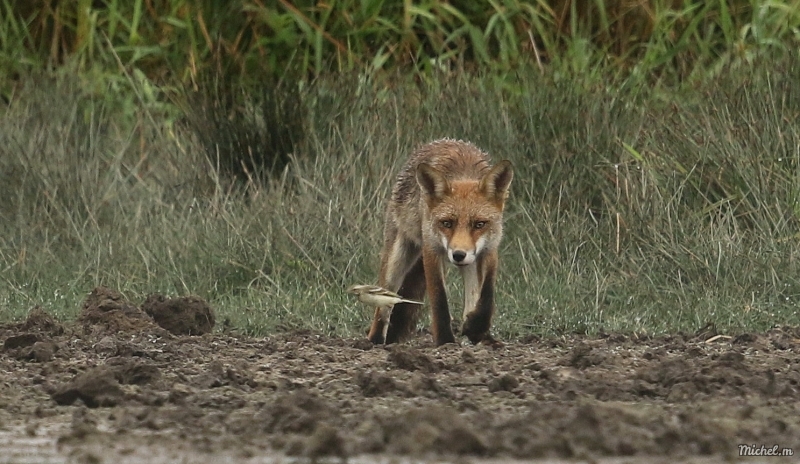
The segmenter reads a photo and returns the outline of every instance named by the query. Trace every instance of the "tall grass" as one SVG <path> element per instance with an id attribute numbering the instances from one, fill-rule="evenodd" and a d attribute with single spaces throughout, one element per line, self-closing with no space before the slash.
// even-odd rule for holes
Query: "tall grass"
<path id="1" fill-rule="evenodd" d="M 228 2 L 173 0 L 113 0 L 64 2 L 1 0 L 0 11 L 0 70 L 4 79 L 26 70 L 77 60 L 85 69 L 97 68 L 113 73 L 121 66 L 138 69 L 154 82 L 193 85 L 210 69 L 255 81 L 264 76 L 316 76 L 330 71 L 371 70 L 493 69 L 507 71 L 533 63 L 542 71 L 590 73 L 609 63 L 624 73 L 634 71 L 675 81 L 698 77 L 697 69 L 717 68 L 767 52 L 783 52 L 797 48 L 800 37 L 800 0 L 741 0 L 733 1 L 663 0 L 622 1 L 618 0 L 496 0 L 480 2 L 349 0 L 335 2 L 236 0 Z"/>
<path id="2" fill-rule="evenodd" d="M 346 285 L 376 281 L 384 203 L 399 167 L 417 143 L 445 136 L 469 139 L 499 158 L 511 158 L 515 168 L 499 277 L 497 331 L 504 338 L 531 334 L 621 330 L 653 333 L 695 329 L 711 321 L 725 331 L 761 330 L 774 324 L 799 324 L 796 307 L 800 292 L 798 205 L 800 153 L 800 90 L 793 79 L 800 73 L 800 57 L 795 53 L 779 61 L 757 59 L 756 65 L 722 69 L 714 80 L 678 94 L 648 87 L 635 79 L 620 87 L 586 87 L 583 76 L 541 76 L 535 67 L 500 80 L 447 72 L 431 73 L 423 83 L 400 77 L 392 88 L 353 74 L 320 79 L 297 93 L 302 110 L 283 123 L 299 125 L 286 165 L 268 182 L 230 182 L 197 132 L 197 126 L 233 145 L 258 140 L 222 124 L 196 125 L 154 105 L 118 105 L 84 77 L 44 77 L 19 87 L 0 117 L 0 308 L 3 318 L 18 318 L 37 303 L 61 317 L 74 316 L 85 293 L 99 283 L 118 288 L 137 301 L 153 291 L 206 297 L 235 328 L 260 335 L 284 327 L 306 327 L 334 334 L 358 335 L 367 327 L 370 312 L 343 294 Z M 258 91 L 241 93 L 254 106 L 237 115 L 257 135 L 275 106 Z M 148 82 L 129 75 L 114 85 L 128 85 L 137 102 L 147 101 Z"/>

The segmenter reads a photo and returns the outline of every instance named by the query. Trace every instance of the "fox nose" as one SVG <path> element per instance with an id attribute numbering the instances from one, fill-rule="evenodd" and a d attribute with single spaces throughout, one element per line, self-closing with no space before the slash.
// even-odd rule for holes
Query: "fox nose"
<path id="1" fill-rule="evenodd" d="M 466 252 L 460 250 L 456 250 L 452 252 L 452 257 L 454 262 L 457 263 L 463 262 L 467 255 Z"/>

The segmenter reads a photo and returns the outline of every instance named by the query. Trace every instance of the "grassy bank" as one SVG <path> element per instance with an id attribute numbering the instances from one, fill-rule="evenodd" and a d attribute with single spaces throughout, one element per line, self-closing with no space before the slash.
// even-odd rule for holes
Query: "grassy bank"
<path id="1" fill-rule="evenodd" d="M 82 0 L 71 2 L 4 0 L 0 4 L 0 94 L 4 97 L 14 91 L 12 82 L 24 77 L 28 72 L 73 62 L 83 71 L 119 73 L 120 68 L 135 69 L 158 84 L 196 85 L 206 70 L 217 70 L 253 81 L 268 76 L 318 76 L 332 72 L 413 70 L 423 72 L 445 69 L 510 71 L 533 65 L 542 71 L 594 73 L 611 67 L 621 74 L 636 73 L 673 83 L 704 78 L 712 70 L 762 54 L 796 49 L 800 35 L 800 0 L 779 1 L 769 0 L 705 1 L 693 0 L 647 0 L 631 2 L 612 0 L 502 0 L 479 2 L 427 0 L 423 1 L 345 0 L 335 2 L 235 0 L 223 3 L 207 0 Z"/>
<path id="2" fill-rule="evenodd" d="M 707 83 L 680 93 L 665 92 L 635 81 L 610 88 L 581 77 L 541 75 L 535 67 L 501 78 L 431 73 L 423 83 L 397 76 L 394 86 L 376 85 L 366 78 L 339 76 L 299 87 L 291 106 L 276 102 L 269 88 L 243 90 L 244 107 L 231 103 L 221 119 L 214 111 L 190 111 L 220 102 L 186 99 L 187 117 L 147 95 L 154 90 L 132 76 L 111 82 L 67 75 L 40 77 L 20 86 L 0 116 L 0 308 L 3 319 L 20 318 L 35 304 L 61 317 L 75 316 L 86 293 L 101 283 L 118 289 L 137 302 L 152 292 L 202 295 L 236 328 L 258 335 L 286 327 L 306 327 L 328 333 L 354 335 L 366 330 L 370 313 L 342 292 L 348 284 L 376 281 L 383 206 L 397 170 L 415 144 L 445 136 L 469 139 L 499 158 L 512 159 L 515 169 L 499 278 L 497 333 L 504 338 L 537 334 L 613 330 L 655 333 L 694 330 L 711 321 L 725 331 L 761 330 L 776 324 L 799 324 L 796 307 L 800 292 L 798 200 L 800 193 L 800 96 L 800 57 L 726 67 Z M 225 173 L 223 155 L 236 149 L 280 147 L 283 168 L 265 182 L 236 180 Z M 123 84 L 130 99 L 106 98 Z M 214 148 L 206 139 L 226 141 Z"/>

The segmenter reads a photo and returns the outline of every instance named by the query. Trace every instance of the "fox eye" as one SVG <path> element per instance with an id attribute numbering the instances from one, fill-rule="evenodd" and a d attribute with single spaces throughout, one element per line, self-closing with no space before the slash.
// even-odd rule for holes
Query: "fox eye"
<path id="1" fill-rule="evenodd" d="M 487 223 L 487 221 L 477 221 L 473 223 L 473 228 L 476 229 L 481 229 L 485 227 Z"/>
<path id="2" fill-rule="evenodd" d="M 444 228 L 449 229 L 453 227 L 453 221 L 451 220 L 442 220 L 441 222 L 440 220 L 440 225 Z"/>

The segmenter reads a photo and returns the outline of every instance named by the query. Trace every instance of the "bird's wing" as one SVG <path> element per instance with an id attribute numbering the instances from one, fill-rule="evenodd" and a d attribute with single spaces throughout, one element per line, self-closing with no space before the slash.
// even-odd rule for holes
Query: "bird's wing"
<path id="1" fill-rule="evenodd" d="M 388 290 L 384 288 L 376 286 L 370 286 L 369 288 L 365 288 L 367 292 L 373 295 L 384 296 L 403 299 L 402 297 L 396 293 Z"/>

